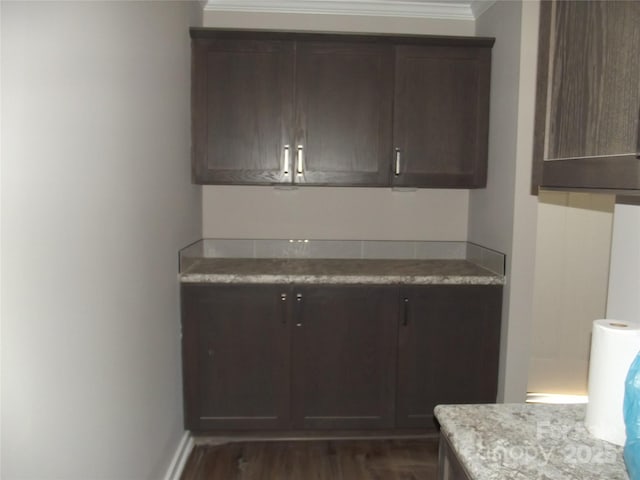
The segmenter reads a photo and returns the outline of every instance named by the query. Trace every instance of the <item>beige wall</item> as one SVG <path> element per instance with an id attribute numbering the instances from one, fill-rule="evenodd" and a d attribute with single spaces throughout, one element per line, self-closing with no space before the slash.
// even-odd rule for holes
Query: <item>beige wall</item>
<path id="1" fill-rule="evenodd" d="M 180 362 L 177 249 L 201 236 L 201 188 L 191 185 L 189 161 L 190 139 L 190 48 L 187 25 L 197 20 L 198 5 L 185 2 L 1 2 L 2 114 L 2 245 L 1 434 L 2 478 L 6 480 L 162 479 L 183 435 Z"/>
<path id="2" fill-rule="evenodd" d="M 533 132 L 533 115 L 537 56 L 538 2 L 501 1 L 495 4 L 477 20 L 477 35 L 491 35 L 497 37 L 493 51 L 491 113 L 488 185 L 486 190 L 473 191 L 470 196 L 469 227 L 469 240 L 507 253 L 507 282 L 504 292 L 499 389 L 499 399 L 508 402 L 524 401 L 526 393 L 529 352 L 529 333 L 531 317 L 537 198 L 530 195 L 531 159 Z"/>
<path id="3" fill-rule="evenodd" d="M 612 237 L 612 247 L 607 300 L 607 318 L 618 319 L 636 322 L 640 322 L 640 205 L 634 205 L 616 204 L 614 214 L 614 221 Z"/>
<path id="4" fill-rule="evenodd" d="M 586 394 L 590 339 L 593 319 L 604 318 L 606 304 L 613 215 L 615 197 L 611 195 L 559 192 L 541 192 L 539 198 L 537 243 L 538 253 L 535 267 L 534 314 L 531 335 L 531 352 L 528 387 L 532 393 Z"/>
<path id="5" fill-rule="evenodd" d="M 279 190 L 269 187 L 256 187 L 212 186 L 203 188 L 203 236 L 210 238 L 294 238 L 339 239 L 422 240 L 466 240 L 467 228 L 468 193 L 448 190 L 421 190 L 413 192 L 398 192 L 388 189 L 309 187 L 296 190 Z"/>
<path id="6" fill-rule="evenodd" d="M 396 192 L 389 189 L 347 188 L 320 188 L 308 187 L 290 191 L 277 190 L 270 187 L 232 187 L 204 186 L 203 191 L 203 237 L 298 238 L 452 240 L 466 240 L 469 192 L 465 190 L 422 190 L 414 192 Z M 210 27 L 248 28 L 332 31 L 464 35 L 474 35 L 474 21 L 325 15 L 258 14 L 223 12 L 205 12 L 204 25 Z"/>

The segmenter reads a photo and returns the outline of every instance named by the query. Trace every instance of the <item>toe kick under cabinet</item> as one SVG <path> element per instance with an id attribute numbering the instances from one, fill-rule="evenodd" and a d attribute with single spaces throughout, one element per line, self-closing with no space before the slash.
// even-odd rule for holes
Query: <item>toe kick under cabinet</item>
<path id="1" fill-rule="evenodd" d="M 502 285 L 410 285 L 230 284 L 182 283 L 182 324 L 185 427 L 194 432 L 219 431 L 280 431 L 434 429 L 433 407 L 442 403 L 488 403 L 496 400 Z"/>

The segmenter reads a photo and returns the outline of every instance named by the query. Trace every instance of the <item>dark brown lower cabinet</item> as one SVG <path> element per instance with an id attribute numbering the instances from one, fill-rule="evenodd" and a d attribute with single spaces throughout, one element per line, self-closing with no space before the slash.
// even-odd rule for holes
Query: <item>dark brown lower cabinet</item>
<path id="1" fill-rule="evenodd" d="M 433 409 L 437 404 L 492 403 L 496 401 L 498 370 L 502 286 L 457 285 L 408 286 L 401 289 L 400 302 L 403 311 L 399 331 L 397 401 L 396 426 L 400 428 L 425 427 L 434 427 Z"/>
<path id="2" fill-rule="evenodd" d="M 302 429 L 348 429 L 391 428 L 394 423 L 395 361 L 397 326 L 396 289 L 382 286 L 310 286 L 295 289 L 294 323 L 292 340 L 292 406 L 294 427 Z"/>
<path id="3" fill-rule="evenodd" d="M 256 285 L 182 284 L 183 361 L 185 428 L 198 432 L 225 430 L 344 430 L 434 428 L 433 408 L 438 404 L 496 402 L 502 286 L 440 285 L 416 286 L 316 285 Z"/>
<path id="4" fill-rule="evenodd" d="M 196 431 L 223 429 L 283 429 L 289 427 L 289 382 L 290 328 L 286 302 L 282 300 L 283 288 L 270 285 L 239 286 L 235 285 L 184 285 L 182 289 L 182 331 L 185 428 Z"/>

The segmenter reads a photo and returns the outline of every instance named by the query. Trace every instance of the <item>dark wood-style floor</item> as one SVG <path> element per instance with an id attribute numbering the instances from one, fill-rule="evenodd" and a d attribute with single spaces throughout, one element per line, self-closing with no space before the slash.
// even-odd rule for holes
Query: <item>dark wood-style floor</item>
<path id="1" fill-rule="evenodd" d="M 187 462 L 181 480 L 375 480 L 437 480 L 438 439 L 412 439 L 370 440 L 256 441 L 229 443 L 218 445 L 196 445 Z"/>

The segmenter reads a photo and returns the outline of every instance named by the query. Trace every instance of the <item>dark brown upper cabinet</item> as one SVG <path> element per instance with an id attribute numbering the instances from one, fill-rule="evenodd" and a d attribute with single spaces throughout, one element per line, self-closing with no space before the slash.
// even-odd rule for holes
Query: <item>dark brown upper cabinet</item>
<path id="1" fill-rule="evenodd" d="M 198 183 L 243 184 L 275 184 L 291 181 L 291 168 L 288 173 L 283 167 L 285 156 L 285 145 L 292 146 L 291 129 L 293 108 L 294 62 L 294 45 L 290 42 L 274 40 L 221 39 L 197 39 L 192 44 L 193 59 L 192 85 L 193 89 L 192 96 L 193 176 Z"/>
<path id="2" fill-rule="evenodd" d="M 533 191 L 540 187 L 628 190 L 640 190 L 640 1 L 544 1 L 541 5 L 534 148 Z"/>
<path id="3" fill-rule="evenodd" d="M 214 184 L 379 186 L 476 188 L 486 185 L 488 115 L 491 38 L 355 35 L 192 29 L 193 61 L 192 84 L 193 176 L 195 183 Z"/>
<path id="4" fill-rule="evenodd" d="M 331 42 L 308 42 L 298 41 L 296 45 L 295 149 L 294 183 L 315 184 L 383 186 L 388 184 L 389 171 L 387 166 L 391 148 L 391 123 L 393 76 L 392 49 L 390 45 Z"/>
<path id="5" fill-rule="evenodd" d="M 461 187 L 466 188 L 486 186 L 489 100 L 491 53 L 489 48 L 435 46 L 431 47 L 404 45 L 396 48 L 394 119 L 394 160 L 392 182 L 394 186 L 443 187 Z"/>
<path id="6" fill-rule="evenodd" d="M 193 38 L 193 152 L 194 178 L 198 183 L 231 184 L 387 185 L 389 173 L 387 166 L 391 150 L 391 122 L 393 71 L 391 46 L 366 42 L 304 41 L 287 38 L 269 39 L 259 36 L 253 38 Z"/>

